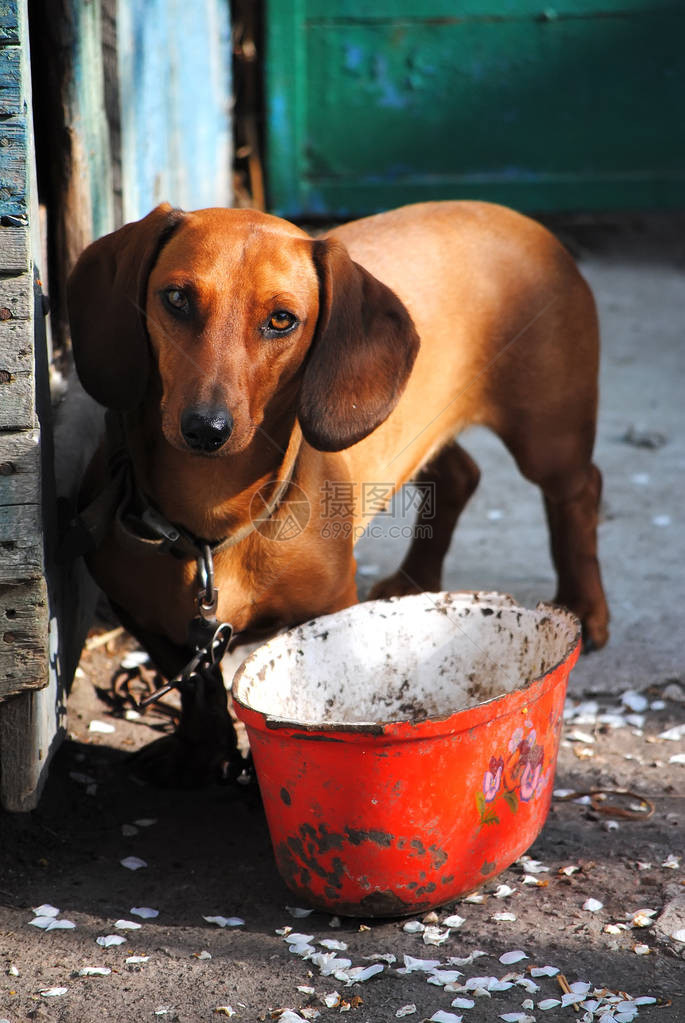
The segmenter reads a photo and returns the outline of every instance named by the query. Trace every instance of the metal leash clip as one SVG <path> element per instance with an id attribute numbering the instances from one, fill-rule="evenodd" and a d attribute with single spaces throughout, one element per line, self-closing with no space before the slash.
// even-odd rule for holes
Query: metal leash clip
<path id="1" fill-rule="evenodd" d="M 196 651 L 194 655 L 178 675 L 149 696 L 139 702 L 139 707 L 144 708 L 157 701 L 164 695 L 176 688 L 181 688 L 204 670 L 218 667 L 227 649 L 233 634 L 232 626 L 228 623 L 220 623 L 216 629 L 209 643 L 204 647 Z"/>
<path id="2" fill-rule="evenodd" d="M 197 557 L 197 575 L 200 585 L 197 597 L 198 610 L 201 617 L 206 620 L 215 620 L 218 603 L 218 591 L 215 586 L 215 578 L 212 551 L 209 544 L 205 543 L 201 545 L 200 552 Z"/>

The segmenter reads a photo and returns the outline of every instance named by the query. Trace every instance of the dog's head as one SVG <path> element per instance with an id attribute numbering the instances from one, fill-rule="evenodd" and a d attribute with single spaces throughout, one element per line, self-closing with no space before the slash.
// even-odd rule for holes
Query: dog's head
<path id="1" fill-rule="evenodd" d="M 100 403 L 117 410 L 132 410 L 144 400 L 151 380 L 161 389 L 161 427 L 170 445 L 204 455 L 243 452 L 262 423 L 296 410 L 306 441 L 319 450 L 336 451 L 352 445 L 373 431 L 394 409 L 411 371 L 419 341 L 408 311 L 393 292 L 352 260 L 342 244 L 334 240 L 314 240 L 287 221 L 252 211 L 219 209 L 185 213 L 162 204 L 143 219 L 96 241 L 83 252 L 70 277 L 68 300 L 76 367 L 84 387 Z"/>

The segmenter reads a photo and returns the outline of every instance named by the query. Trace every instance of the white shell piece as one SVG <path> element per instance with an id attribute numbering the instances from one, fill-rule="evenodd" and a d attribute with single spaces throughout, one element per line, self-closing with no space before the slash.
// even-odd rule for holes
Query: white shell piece
<path id="1" fill-rule="evenodd" d="M 433 925 L 429 925 L 425 929 L 422 935 L 422 939 L 425 944 L 433 945 L 437 946 L 445 943 L 445 941 L 449 938 L 450 932 L 449 928 L 442 930 L 438 927 Z"/>
<path id="2" fill-rule="evenodd" d="M 589 912 L 596 912 L 600 911 L 603 907 L 603 903 L 595 898 L 589 898 L 583 905 L 583 909 Z"/>
<path id="3" fill-rule="evenodd" d="M 40 929 L 47 929 L 54 919 L 54 917 L 46 916 L 36 916 L 31 920 L 29 921 L 29 925 L 36 927 Z"/>
<path id="4" fill-rule="evenodd" d="M 315 953 L 311 955 L 310 961 L 319 968 L 322 976 L 331 976 L 337 971 L 343 971 L 348 969 L 352 964 L 350 959 L 336 957 L 335 953 L 332 952 L 328 953 Z"/>
<path id="5" fill-rule="evenodd" d="M 301 907 L 289 906 L 284 907 L 288 913 L 294 918 L 304 918 L 310 915 L 314 910 Z"/>
<path id="6" fill-rule="evenodd" d="M 203 916 L 203 918 L 206 922 L 215 924 L 218 926 L 223 928 L 228 927 L 237 927 L 245 924 L 244 918 L 236 917 L 210 916 Z"/>
<path id="7" fill-rule="evenodd" d="M 451 984 L 455 982 L 463 975 L 461 971 L 457 970 L 441 969 L 436 968 L 432 970 L 427 978 L 428 982 L 439 986 L 443 986 L 447 984 Z"/>
<path id="8" fill-rule="evenodd" d="M 114 733 L 116 730 L 114 725 L 94 719 L 89 724 L 89 731 L 94 733 L 107 734 Z"/>
<path id="9" fill-rule="evenodd" d="M 366 967 L 356 967 L 346 970 L 347 979 L 351 982 L 364 982 L 384 971 L 385 967 L 383 964 L 377 963 Z"/>
<path id="10" fill-rule="evenodd" d="M 404 967 L 407 972 L 423 971 L 424 972 L 431 972 L 436 968 L 440 966 L 440 960 L 431 960 L 416 958 L 406 954 L 403 956 L 404 962 Z"/>
<path id="11" fill-rule="evenodd" d="M 49 904 L 43 904 L 40 906 L 33 909 L 34 915 L 41 917 L 57 917 L 61 913 L 59 909 Z"/>
<path id="12" fill-rule="evenodd" d="M 289 931 L 283 937 L 287 944 L 292 944 L 299 945 L 312 942 L 314 939 L 314 934 L 305 934 L 297 932 Z"/>
<path id="13" fill-rule="evenodd" d="M 134 871 L 148 866 L 147 862 L 135 856 L 129 856 L 120 861 L 121 865 L 127 869 Z"/>
<path id="14" fill-rule="evenodd" d="M 466 918 L 461 917 L 457 913 L 449 916 L 442 921 L 442 925 L 450 928 L 455 929 L 460 927 L 466 922 Z"/>
<path id="15" fill-rule="evenodd" d="M 345 942 L 335 939 L 320 939 L 319 944 L 323 947 L 332 951 L 346 951 L 348 947 Z"/>
<path id="16" fill-rule="evenodd" d="M 504 965 L 510 965 L 528 958 L 527 954 L 521 950 L 513 950 L 503 954 L 499 957 L 499 961 Z"/>

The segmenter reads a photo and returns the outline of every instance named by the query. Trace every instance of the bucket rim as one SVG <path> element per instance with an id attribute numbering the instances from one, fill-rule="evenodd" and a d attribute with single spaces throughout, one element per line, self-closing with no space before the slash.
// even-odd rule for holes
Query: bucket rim
<path id="1" fill-rule="evenodd" d="M 469 730 L 487 721 L 493 721 L 513 713 L 522 705 L 535 702 L 549 689 L 566 680 L 580 653 L 583 626 L 572 611 L 551 602 L 539 601 L 534 608 L 524 607 L 508 594 L 486 591 L 446 591 L 415 594 L 364 602 L 368 606 L 396 604 L 428 597 L 436 604 L 441 599 L 449 598 L 455 606 L 460 604 L 520 611 L 527 614 L 552 615 L 558 619 L 565 619 L 571 627 L 571 637 L 565 645 L 561 656 L 543 672 L 526 681 L 524 685 L 440 717 L 370 721 L 337 721 L 333 719 L 316 722 L 305 722 L 256 709 L 241 697 L 239 690 L 250 670 L 274 649 L 286 645 L 296 630 L 304 626 L 329 628 L 334 621 L 349 615 L 361 605 L 357 604 L 326 615 L 318 616 L 275 636 L 249 654 L 236 671 L 231 688 L 232 699 L 238 715 L 247 725 L 271 732 L 284 730 L 303 737 L 313 738 L 339 732 L 341 741 L 383 736 L 389 739 L 420 739 Z M 497 704 L 503 705 L 498 713 Z"/>

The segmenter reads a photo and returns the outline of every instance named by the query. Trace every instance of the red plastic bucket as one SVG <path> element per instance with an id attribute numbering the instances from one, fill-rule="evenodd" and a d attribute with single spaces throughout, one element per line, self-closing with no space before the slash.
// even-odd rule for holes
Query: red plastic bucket
<path id="1" fill-rule="evenodd" d="M 510 865 L 533 842 L 543 826 L 550 805 L 567 680 L 580 651 L 580 623 L 571 613 L 545 604 L 530 610 L 499 594 L 440 593 L 364 603 L 315 620 L 279 636 L 257 649 L 238 670 L 233 685 L 234 705 L 247 730 L 279 872 L 295 894 L 315 907 L 346 915 L 391 916 L 427 910 L 475 888 Z"/>

